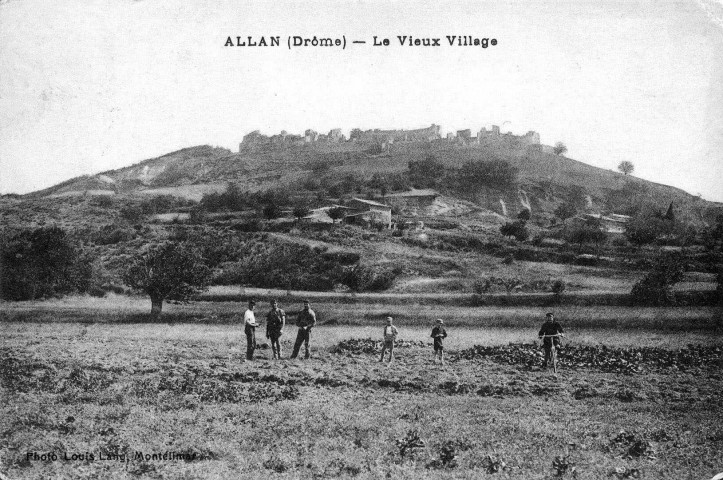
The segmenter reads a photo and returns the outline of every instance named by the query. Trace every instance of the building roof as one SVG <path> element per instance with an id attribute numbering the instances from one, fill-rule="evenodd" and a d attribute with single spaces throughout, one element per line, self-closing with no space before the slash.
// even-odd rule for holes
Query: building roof
<path id="1" fill-rule="evenodd" d="M 372 206 L 383 207 L 392 209 L 391 208 L 391 206 L 377 202 L 371 200 L 356 198 L 352 198 L 352 201 L 356 201 L 365 204 Z"/>
<path id="2" fill-rule="evenodd" d="M 440 195 L 439 193 L 434 190 L 430 189 L 413 189 L 409 191 L 392 194 L 387 195 L 387 197 L 392 197 L 396 198 L 405 197 L 427 197 L 431 196 L 436 197 Z"/>

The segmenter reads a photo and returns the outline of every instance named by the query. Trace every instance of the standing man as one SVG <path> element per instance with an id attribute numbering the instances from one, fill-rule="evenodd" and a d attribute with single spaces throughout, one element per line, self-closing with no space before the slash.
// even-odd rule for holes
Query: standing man
<path id="1" fill-rule="evenodd" d="M 244 314 L 244 330 L 247 341 L 247 347 L 246 360 L 253 360 L 254 351 L 256 347 L 255 330 L 258 325 L 256 322 L 254 311 L 255 307 L 255 302 L 253 299 L 248 301 L 248 308 Z"/>
<path id="2" fill-rule="evenodd" d="M 310 302 L 307 300 L 303 300 L 303 309 L 298 315 L 296 323 L 298 327 L 298 332 L 292 354 L 290 358 L 295 359 L 298 355 L 302 342 L 305 346 L 305 357 L 306 359 L 310 358 L 310 352 L 309 345 L 311 329 L 315 326 L 316 322 L 315 312 L 310 309 Z"/>
<path id="3" fill-rule="evenodd" d="M 285 326 L 286 316 L 284 310 L 278 308 L 278 301 L 275 299 L 271 301 L 271 309 L 267 315 L 266 320 L 266 337 L 271 341 L 272 353 L 272 358 L 281 360 L 281 348 L 279 340 Z"/>
<path id="4" fill-rule="evenodd" d="M 383 330 L 383 343 L 381 355 L 379 362 L 383 362 L 385 353 L 388 349 L 389 353 L 389 363 L 393 362 L 393 357 L 394 343 L 398 335 L 398 330 L 393 324 L 393 317 L 387 317 L 387 322 Z"/>

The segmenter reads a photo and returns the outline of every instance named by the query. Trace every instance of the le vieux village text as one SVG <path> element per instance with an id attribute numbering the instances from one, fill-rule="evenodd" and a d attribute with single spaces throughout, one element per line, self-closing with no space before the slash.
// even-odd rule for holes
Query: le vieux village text
<path id="1" fill-rule="evenodd" d="M 449 35 L 442 37 L 416 37 L 408 35 L 399 35 L 392 39 L 373 36 L 371 43 L 364 40 L 352 40 L 351 43 L 358 44 L 369 44 L 375 47 L 388 47 L 394 45 L 413 47 L 431 47 L 452 46 L 467 47 L 472 46 L 486 48 L 497 45 L 499 41 L 495 38 L 481 37 L 469 35 Z M 338 37 L 322 37 L 290 36 L 285 38 L 287 47 L 346 47 L 346 36 Z M 227 47 L 277 47 L 282 46 L 282 36 L 228 36 L 224 44 Z"/>

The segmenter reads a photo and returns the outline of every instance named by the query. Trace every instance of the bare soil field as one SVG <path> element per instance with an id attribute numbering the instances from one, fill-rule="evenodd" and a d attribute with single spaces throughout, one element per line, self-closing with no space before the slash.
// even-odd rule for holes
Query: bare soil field
<path id="1" fill-rule="evenodd" d="M 0 347 L 1 413 L 0 472 L 11 478 L 602 478 L 706 479 L 723 470 L 722 386 L 723 340 L 713 332 L 569 328 L 558 375 L 541 368 L 540 347 L 531 344 L 537 325 L 518 328 L 449 327 L 447 365 L 434 364 L 426 327 L 400 326 L 400 339 L 393 364 L 377 362 L 379 326 L 318 326 L 312 334 L 312 359 L 269 361 L 270 350 L 261 348 L 254 362 L 241 362 L 245 339 L 238 326 L 217 324 L 158 324 L 56 323 L 5 322 Z M 296 328 L 288 325 L 282 340 L 287 357 Z"/>

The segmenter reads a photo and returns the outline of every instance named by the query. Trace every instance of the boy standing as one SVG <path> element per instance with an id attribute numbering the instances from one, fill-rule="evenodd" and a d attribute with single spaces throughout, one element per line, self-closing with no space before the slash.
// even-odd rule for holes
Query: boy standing
<path id="1" fill-rule="evenodd" d="M 281 348 L 279 340 L 285 325 L 286 316 L 284 310 L 278 308 L 278 301 L 275 299 L 271 301 L 271 309 L 267 315 L 266 320 L 266 338 L 270 339 L 272 350 L 272 358 L 281 360 Z"/>
<path id="2" fill-rule="evenodd" d="M 381 355 L 379 362 L 383 362 L 386 349 L 389 350 L 389 363 L 391 364 L 393 357 L 394 343 L 396 339 L 398 334 L 398 330 L 393 324 L 393 317 L 387 317 L 387 323 L 383 330 L 383 345 Z"/>
<path id="3" fill-rule="evenodd" d="M 434 357 L 436 362 L 438 355 L 442 365 L 444 365 L 443 344 L 443 339 L 447 337 L 447 333 L 443 325 L 443 320 L 438 318 L 436 326 L 433 328 L 431 336 L 434 340 Z"/>
<path id="4" fill-rule="evenodd" d="M 254 309 L 255 309 L 255 300 L 249 300 L 247 309 L 244 314 L 244 331 L 247 341 L 247 347 L 246 360 L 253 360 L 254 351 L 256 347 L 255 330 L 258 325 L 255 319 Z"/>

